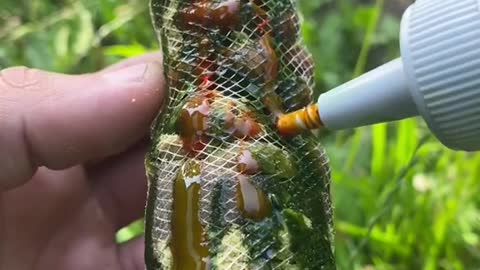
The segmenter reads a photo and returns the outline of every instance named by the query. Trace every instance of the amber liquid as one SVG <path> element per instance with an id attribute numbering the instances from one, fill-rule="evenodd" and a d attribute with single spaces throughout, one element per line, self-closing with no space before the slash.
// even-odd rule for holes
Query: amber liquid
<path id="1" fill-rule="evenodd" d="M 250 219 L 256 221 L 260 221 L 270 215 L 271 211 L 270 203 L 266 194 L 258 188 L 254 186 L 246 176 L 241 175 L 238 177 L 237 192 L 237 204 L 241 214 L 245 218 Z"/>
<path id="2" fill-rule="evenodd" d="M 207 270 L 209 252 L 206 244 L 203 240 L 203 236 L 204 232 L 199 220 L 199 198 L 200 184 L 193 182 L 195 177 L 199 177 L 200 172 L 197 164 L 192 165 L 187 163 L 187 172 L 183 171 L 178 176 L 175 183 L 174 192 L 172 230 L 172 243 L 171 247 L 173 256 L 173 269 L 178 270 Z"/>

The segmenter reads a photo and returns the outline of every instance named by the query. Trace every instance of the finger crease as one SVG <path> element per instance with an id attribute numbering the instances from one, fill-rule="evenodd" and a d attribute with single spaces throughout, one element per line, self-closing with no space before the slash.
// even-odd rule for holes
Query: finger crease
<path id="1" fill-rule="evenodd" d="M 121 200 L 118 196 L 118 194 L 111 189 L 105 187 L 104 185 L 100 184 L 101 186 L 98 190 L 101 196 L 97 196 L 98 200 L 99 200 L 100 206 L 103 210 L 105 214 L 110 221 L 115 230 L 119 230 L 119 224 L 122 222 L 119 219 L 119 215 L 117 209 L 119 208 L 116 206 L 120 205 Z"/>
<path id="2" fill-rule="evenodd" d="M 20 133 L 22 137 L 24 144 L 23 142 L 23 147 L 25 152 L 27 165 L 34 171 L 37 167 L 37 162 L 35 161 L 33 148 L 33 144 L 32 144 L 29 136 L 28 135 L 28 128 L 27 121 L 24 114 L 22 114 L 21 117 L 21 129 Z"/>

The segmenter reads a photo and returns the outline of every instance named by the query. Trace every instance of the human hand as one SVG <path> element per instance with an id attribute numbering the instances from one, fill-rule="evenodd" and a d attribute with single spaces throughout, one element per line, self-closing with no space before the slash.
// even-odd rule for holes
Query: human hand
<path id="1" fill-rule="evenodd" d="M 165 93 L 160 54 L 155 53 L 124 61 L 98 73 L 74 76 L 57 74 L 24 68 L 13 68 L 0 71 L 0 269 L 30 270 L 57 269 L 80 270 L 94 270 L 122 269 L 127 270 L 144 269 L 143 248 L 143 239 L 136 239 L 119 246 L 115 242 L 115 234 L 118 229 L 143 216 L 146 192 L 146 181 L 143 163 L 149 126 L 160 107 Z"/>

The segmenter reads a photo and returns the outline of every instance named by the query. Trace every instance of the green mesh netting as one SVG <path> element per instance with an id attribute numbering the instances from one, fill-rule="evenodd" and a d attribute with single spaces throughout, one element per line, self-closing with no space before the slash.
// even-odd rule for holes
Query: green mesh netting
<path id="1" fill-rule="evenodd" d="M 213 1 L 151 0 L 152 19 L 164 53 L 164 67 L 169 89 L 169 97 L 152 130 L 153 145 L 146 161 L 149 183 L 149 190 L 146 217 L 146 264 L 148 270 L 161 269 L 335 269 L 332 251 L 332 215 L 329 190 L 330 172 L 326 154 L 312 134 L 305 134 L 292 138 L 284 138 L 275 131 L 275 120 L 278 115 L 298 109 L 310 103 L 314 81 L 312 58 L 304 48 L 299 30 L 299 20 L 294 0 L 241 0 Z"/>

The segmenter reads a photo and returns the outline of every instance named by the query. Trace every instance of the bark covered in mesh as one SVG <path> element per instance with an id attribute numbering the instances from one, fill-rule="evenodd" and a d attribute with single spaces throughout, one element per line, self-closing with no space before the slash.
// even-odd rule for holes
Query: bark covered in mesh
<path id="1" fill-rule="evenodd" d="M 228 0 L 224 1 L 192 0 L 151 0 L 152 17 L 164 54 L 164 66 L 169 88 L 169 98 L 154 124 L 152 130 L 153 146 L 146 160 L 149 182 L 149 190 L 146 217 L 146 269 L 182 269 L 181 263 L 177 261 L 174 244 L 179 229 L 175 229 L 174 206 L 176 181 L 186 181 L 187 189 L 194 179 L 198 185 L 198 212 L 194 214 L 201 226 L 202 239 L 198 251 L 209 250 L 198 269 L 335 269 L 332 251 L 332 215 L 330 199 L 330 173 L 327 156 L 312 134 L 306 134 L 292 138 L 282 138 L 275 130 L 275 118 L 280 114 L 301 108 L 312 101 L 313 75 L 313 63 L 301 40 L 298 15 L 293 0 Z M 256 189 L 262 209 L 248 214 L 249 202 L 241 198 L 242 187 L 248 190 Z M 186 164 L 200 168 L 198 175 L 190 176 Z"/>

